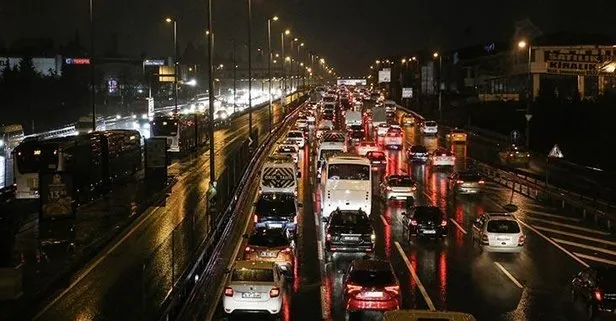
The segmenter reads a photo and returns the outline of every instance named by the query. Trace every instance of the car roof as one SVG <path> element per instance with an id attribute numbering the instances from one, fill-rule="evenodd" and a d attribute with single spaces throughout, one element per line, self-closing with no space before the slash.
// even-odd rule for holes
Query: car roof
<path id="1" fill-rule="evenodd" d="M 275 262 L 256 261 L 240 260 L 235 262 L 234 267 L 236 269 L 243 269 L 241 268 L 250 269 L 269 269 L 273 270 Z"/>
<path id="2" fill-rule="evenodd" d="M 517 221 L 513 215 L 513 214 L 505 212 L 492 212 L 490 213 L 485 213 L 485 214 L 489 219 L 490 220 L 512 220 L 517 222 Z"/>
<path id="3" fill-rule="evenodd" d="M 371 271 L 391 271 L 391 266 L 389 262 L 385 260 L 375 259 L 357 259 L 352 262 L 353 269 L 357 269 Z"/>

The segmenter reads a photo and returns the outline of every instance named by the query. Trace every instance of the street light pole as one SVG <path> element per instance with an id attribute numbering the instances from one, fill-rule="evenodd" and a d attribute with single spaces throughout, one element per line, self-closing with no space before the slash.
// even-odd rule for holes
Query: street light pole
<path id="1" fill-rule="evenodd" d="M 178 55 L 177 50 L 178 52 L 177 33 L 177 22 L 174 18 L 173 23 L 173 32 L 174 54 L 174 98 L 175 102 L 174 113 L 176 113 L 177 115 L 178 109 L 178 63 L 177 58 L 178 60 Z"/>
<path id="2" fill-rule="evenodd" d="M 249 132 L 250 144 L 252 145 L 253 124 L 252 123 L 252 63 L 252 48 L 251 35 L 252 31 L 251 27 L 252 13 L 251 4 L 252 0 L 247 0 L 248 17 L 247 21 L 248 25 L 248 94 L 249 106 L 248 104 L 249 112 Z"/>
<path id="3" fill-rule="evenodd" d="M 95 37 L 94 32 L 93 9 L 93 0 L 89 0 L 89 18 L 91 35 L 90 52 L 90 84 L 91 98 L 92 120 L 92 130 L 96 132 L 96 101 L 95 82 L 95 78 L 94 51 Z"/>
<path id="4" fill-rule="evenodd" d="M 213 58 L 213 45 L 214 37 L 212 19 L 212 0 L 208 0 L 207 29 L 206 35 L 208 36 L 207 51 L 208 49 L 208 62 L 207 62 L 209 74 L 208 80 L 209 116 L 209 151 L 210 155 L 209 159 L 210 175 L 210 188 L 209 186 L 210 195 L 215 192 L 216 181 L 215 164 L 214 135 L 214 104 L 215 100 L 214 91 L 214 81 L 213 77 L 214 73 Z"/>
<path id="5" fill-rule="evenodd" d="M 236 51 L 236 46 L 235 39 L 233 39 L 232 42 L 232 47 L 233 71 L 233 110 L 235 114 L 237 111 L 236 97 L 237 83 L 237 72 Z"/>
<path id="6" fill-rule="evenodd" d="M 275 16 L 267 20 L 267 31 L 268 53 L 268 85 L 269 101 L 268 112 L 269 130 L 272 131 L 272 121 L 273 123 L 272 114 L 272 83 L 271 64 L 272 60 L 271 37 L 271 21 L 274 20 L 275 22 L 279 18 Z"/>
<path id="7" fill-rule="evenodd" d="M 527 66 L 528 70 L 527 75 L 527 97 L 525 115 L 526 121 L 527 119 L 526 126 L 526 148 L 529 149 L 530 147 L 530 120 L 532 116 L 530 112 L 530 102 L 534 97 L 532 90 L 533 90 L 532 86 L 531 69 L 531 47 L 532 46 L 528 45 L 528 59 Z"/>
<path id="8" fill-rule="evenodd" d="M 283 82 L 283 88 L 281 98 L 281 102 L 283 113 L 284 115 L 284 103 L 286 100 L 286 94 L 287 90 L 286 85 L 286 79 L 285 68 L 286 58 L 284 52 L 285 46 L 284 42 L 285 32 L 281 33 L 281 63 L 282 68 L 281 70 Z"/>

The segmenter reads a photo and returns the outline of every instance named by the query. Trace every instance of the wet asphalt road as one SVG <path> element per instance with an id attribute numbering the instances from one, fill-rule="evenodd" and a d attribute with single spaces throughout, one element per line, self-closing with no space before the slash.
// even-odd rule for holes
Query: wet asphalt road
<path id="1" fill-rule="evenodd" d="M 599 229 L 580 217 L 547 204 L 542 204 L 515 193 L 512 201 L 520 207 L 516 215 L 527 238 L 524 250 L 518 255 L 484 253 L 471 243 L 471 223 L 479 214 L 493 211 L 502 212 L 501 204 L 509 203 L 510 190 L 488 181 L 482 196 L 454 198 L 448 189 L 447 171 L 436 171 L 429 165 L 408 165 L 404 152 L 390 151 L 388 167 L 373 176 L 373 205 L 371 218 L 377 234 L 375 255 L 390 260 L 400 282 L 404 309 L 429 309 L 461 311 L 471 313 L 480 321 L 513 320 L 584 320 L 581 307 L 570 302 L 568 283 L 571 277 L 586 265 L 602 264 L 616 265 L 616 238 Z M 307 172 L 312 157 L 306 157 L 311 151 L 306 147 L 302 157 L 302 178 L 298 197 L 304 205 L 299 223 L 301 232 L 298 242 L 298 266 L 296 278 L 288 283 L 290 294 L 285 302 L 282 318 L 286 320 L 344 320 L 344 308 L 341 285 L 343 272 L 351 261 L 358 256 L 351 255 L 336 256 L 332 262 L 326 264 L 318 247 L 324 244 L 323 225 L 315 216 L 318 211 L 318 204 L 315 194 L 314 173 Z M 442 240 L 409 240 L 402 232 L 401 214 L 404 210 L 404 204 L 379 200 L 377 188 L 379 179 L 382 174 L 411 173 L 418 181 L 418 196 L 415 204 L 434 204 L 442 209 L 449 217 L 448 236 Z M 464 144 L 451 146 L 441 137 L 436 138 L 422 137 L 414 127 L 404 128 L 406 144 L 424 144 L 432 151 L 439 146 L 450 147 L 456 156 L 456 170 L 465 169 L 468 157 L 474 157 L 470 151 L 486 148 L 471 141 L 468 146 Z M 361 317 L 365 320 L 381 320 L 381 314 L 369 313 Z M 239 320 L 257 320 L 255 315 L 239 315 L 232 318 Z M 225 319 L 220 303 L 214 320 Z"/>
<path id="2" fill-rule="evenodd" d="M 76 275 L 66 290 L 39 310 L 36 320 L 151 320 L 157 315 L 159 307 L 170 289 L 174 278 L 179 275 L 197 244 L 208 233 L 210 217 L 205 214 L 205 197 L 209 182 L 209 151 L 193 158 L 172 165 L 169 169 L 170 174 L 175 174 L 178 180 L 164 204 L 159 207 L 150 209 L 153 213 L 133 228 L 117 242 L 113 242 L 103 253 Z M 248 115 L 242 115 L 225 128 L 215 131 L 216 170 L 219 174 L 225 168 L 230 152 L 239 148 L 248 134 Z M 259 128 L 259 136 L 263 137 L 267 130 L 268 108 L 262 108 L 253 113 L 253 125 Z M 281 116 L 279 105 L 274 105 L 274 122 L 278 121 Z"/>

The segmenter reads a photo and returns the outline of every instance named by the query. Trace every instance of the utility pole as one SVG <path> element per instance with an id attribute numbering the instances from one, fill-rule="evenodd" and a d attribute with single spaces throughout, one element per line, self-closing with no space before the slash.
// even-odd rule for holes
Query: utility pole
<path id="1" fill-rule="evenodd" d="M 207 47 L 208 51 L 208 64 L 207 62 L 209 73 L 208 85 L 209 111 L 209 149 L 210 155 L 209 159 L 210 175 L 210 187 L 208 191 L 210 194 L 215 193 L 216 182 L 215 163 L 214 136 L 214 104 L 215 100 L 214 91 L 214 81 L 213 77 L 214 75 L 213 56 L 214 36 L 212 20 L 212 0 L 208 0 L 208 10 L 207 23 L 208 27 L 207 31 L 208 41 Z"/>
<path id="2" fill-rule="evenodd" d="M 233 71 L 233 110 L 235 114 L 237 111 L 236 97 L 237 97 L 236 93 L 237 87 L 237 72 L 236 51 L 236 44 L 234 38 L 232 41 L 232 47 Z"/>
<path id="3" fill-rule="evenodd" d="M 253 132 L 252 115 L 252 55 L 252 48 L 251 35 L 252 31 L 251 27 L 252 13 L 251 4 L 252 0 L 247 0 L 248 17 L 247 21 L 248 25 L 248 96 L 249 104 L 248 109 L 249 107 L 249 134 L 250 144 L 252 145 Z"/>
<path id="4" fill-rule="evenodd" d="M 96 101 L 95 78 L 94 50 L 95 40 L 93 14 L 93 0 L 89 0 L 89 18 L 91 35 L 90 52 L 90 83 L 91 99 L 92 121 L 92 130 L 96 132 Z"/>

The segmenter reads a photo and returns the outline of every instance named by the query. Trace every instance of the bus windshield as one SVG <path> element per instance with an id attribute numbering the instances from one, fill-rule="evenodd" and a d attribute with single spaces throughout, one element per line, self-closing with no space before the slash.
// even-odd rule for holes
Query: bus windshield
<path id="1" fill-rule="evenodd" d="M 354 164 L 333 164 L 328 166 L 328 179 L 341 180 L 370 180 L 370 174 L 371 170 L 370 166 Z"/>
<path id="2" fill-rule="evenodd" d="M 58 153 L 54 146 L 38 146 L 31 144 L 27 144 L 26 146 L 20 145 L 15 151 L 16 165 L 20 174 L 33 173 L 37 173 L 44 170 L 56 170 L 58 165 Z"/>
<path id="3" fill-rule="evenodd" d="M 173 136 L 177 135 L 178 131 L 178 120 L 174 118 L 170 117 L 162 117 L 160 118 L 155 118 L 152 122 L 151 128 L 152 136 Z"/>

